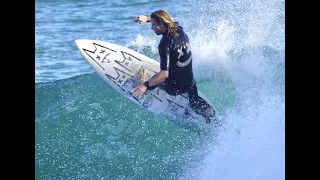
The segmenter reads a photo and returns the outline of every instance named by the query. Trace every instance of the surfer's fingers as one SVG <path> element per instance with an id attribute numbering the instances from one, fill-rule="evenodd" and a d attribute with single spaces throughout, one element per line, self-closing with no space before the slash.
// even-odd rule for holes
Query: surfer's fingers
<path id="1" fill-rule="evenodd" d="M 134 93 L 131 95 L 135 97 L 138 96 L 140 94 L 141 90 L 138 88 L 136 88 L 130 91 Z"/>
<path id="2" fill-rule="evenodd" d="M 133 95 L 135 97 L 139 96 L 141 93 L 140 91 L 136 91 Z"/>
<path id="3" fill-rule="evenodd" d="M 134 18 L 134 22 L 136 22 L 140 24 L 143 22 L 140 20 L 140 16 L 137 16 Z"/>
<path id="4" fill-rule="evenodd" d="M 135 90 L 137 89 L 133 89 L 130 91 L 132 96 L 135 96 L 137 91 Z"/>
<path id="5" fill-rule="evenodd" d="M 137 93 L 135 90 L 132 94 L 133 97 L 135 97 Z"/>

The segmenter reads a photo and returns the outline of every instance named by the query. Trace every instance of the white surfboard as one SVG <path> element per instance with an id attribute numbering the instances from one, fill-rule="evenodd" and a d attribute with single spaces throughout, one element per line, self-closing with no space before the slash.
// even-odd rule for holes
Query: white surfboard
<path id="1" fill-rule="evenodd" d="M 93 68 L 97 74 L 113 88 L 125 97 L 129 99 L 138 105 L 149 110 L 150 111 L 157 114 L 173 115 L 175 116 L 186 117 L 185 112 L 185 108 L 191 113 L 187 116 L 191 116 L 200 117 L 188 107 L 188 94 L 184 94 L 176 96 L 170 96 L 163 89 L 158 88 L 148 91 L 136 98 L 132 96 L 130 91 L 138 85 L 137 81 L 136 74 L 142 67 L 146 68 L 148 76 L 151 77 L 155 74 L 160 71 L 160 63 L 146 56 L 125 47 L 111 43 L 102 41 L 85 39 L 77 39 L 75 41 L 82 54 Z M 214 110 L 216 112 L 215 108 L 202 93 L 198 89 L 199 96 L 209 104 Z"/>

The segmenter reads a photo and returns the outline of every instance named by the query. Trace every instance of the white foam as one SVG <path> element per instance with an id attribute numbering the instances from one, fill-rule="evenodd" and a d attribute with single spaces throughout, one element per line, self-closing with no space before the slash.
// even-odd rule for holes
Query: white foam
<path id="1" fill-rule="evenodd" d="M 238 1 L 218 1 L 214 8 L 224 9 L 230 15 L 212 13 L 209 6 L 201 9 L 204 15 L 198 14 L 196 16 L 214 19 L 213 23 L 201 24 L 192 31 L 189 36 L 194 57 L 194 69 L 197 79 L 210 79 L 214 81 L 215 75 L 223 75 L 232 80 L 236 89 L 236 103 L 224 111 L 224 124 L 218 138 L 213 140 L 208 146 L 209 153 L 199 167 L 190 169 L 180 179 L 190 179 L 207 180 L 212 179 L 227 180 L 242 179 L 277 180 L 284 179 L 285 129 L 285 123 L 284 80 L 282 81 L 284 74 L 284 55 L 273 56 L 263 47 L 270 47 L 272 53 L 282 53 L 276 50 L 284 50 L 284 27 L 278 18 L 284 14 L 283 0 L 262 1 L 258 0 L 248 1 L 242 0 Z M 211 12 L 214 17 L 208 17 Z"/>

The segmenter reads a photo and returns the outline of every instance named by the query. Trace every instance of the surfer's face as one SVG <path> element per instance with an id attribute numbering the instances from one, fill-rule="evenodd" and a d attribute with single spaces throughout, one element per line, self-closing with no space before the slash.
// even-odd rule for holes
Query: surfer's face
<path id="1" fill-rule="evenodd" d="M 152 17 L 151 20 L 151 25 L 152 25 L 151 29 L 158 35 L 163 34 L 165 31 L 165 26 L 161 23 L 158 24 Z"/>

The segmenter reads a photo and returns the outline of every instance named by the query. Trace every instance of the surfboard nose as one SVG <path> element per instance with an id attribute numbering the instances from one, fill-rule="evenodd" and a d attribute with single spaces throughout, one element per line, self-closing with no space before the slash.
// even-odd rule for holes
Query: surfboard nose
<path id="1" fill-rule="evenodd" d="M 75 42 L 78 47 L 79 48 L 83 47 L 86 43 L 88 40 L 86 39 L 76 39 Z"/>

